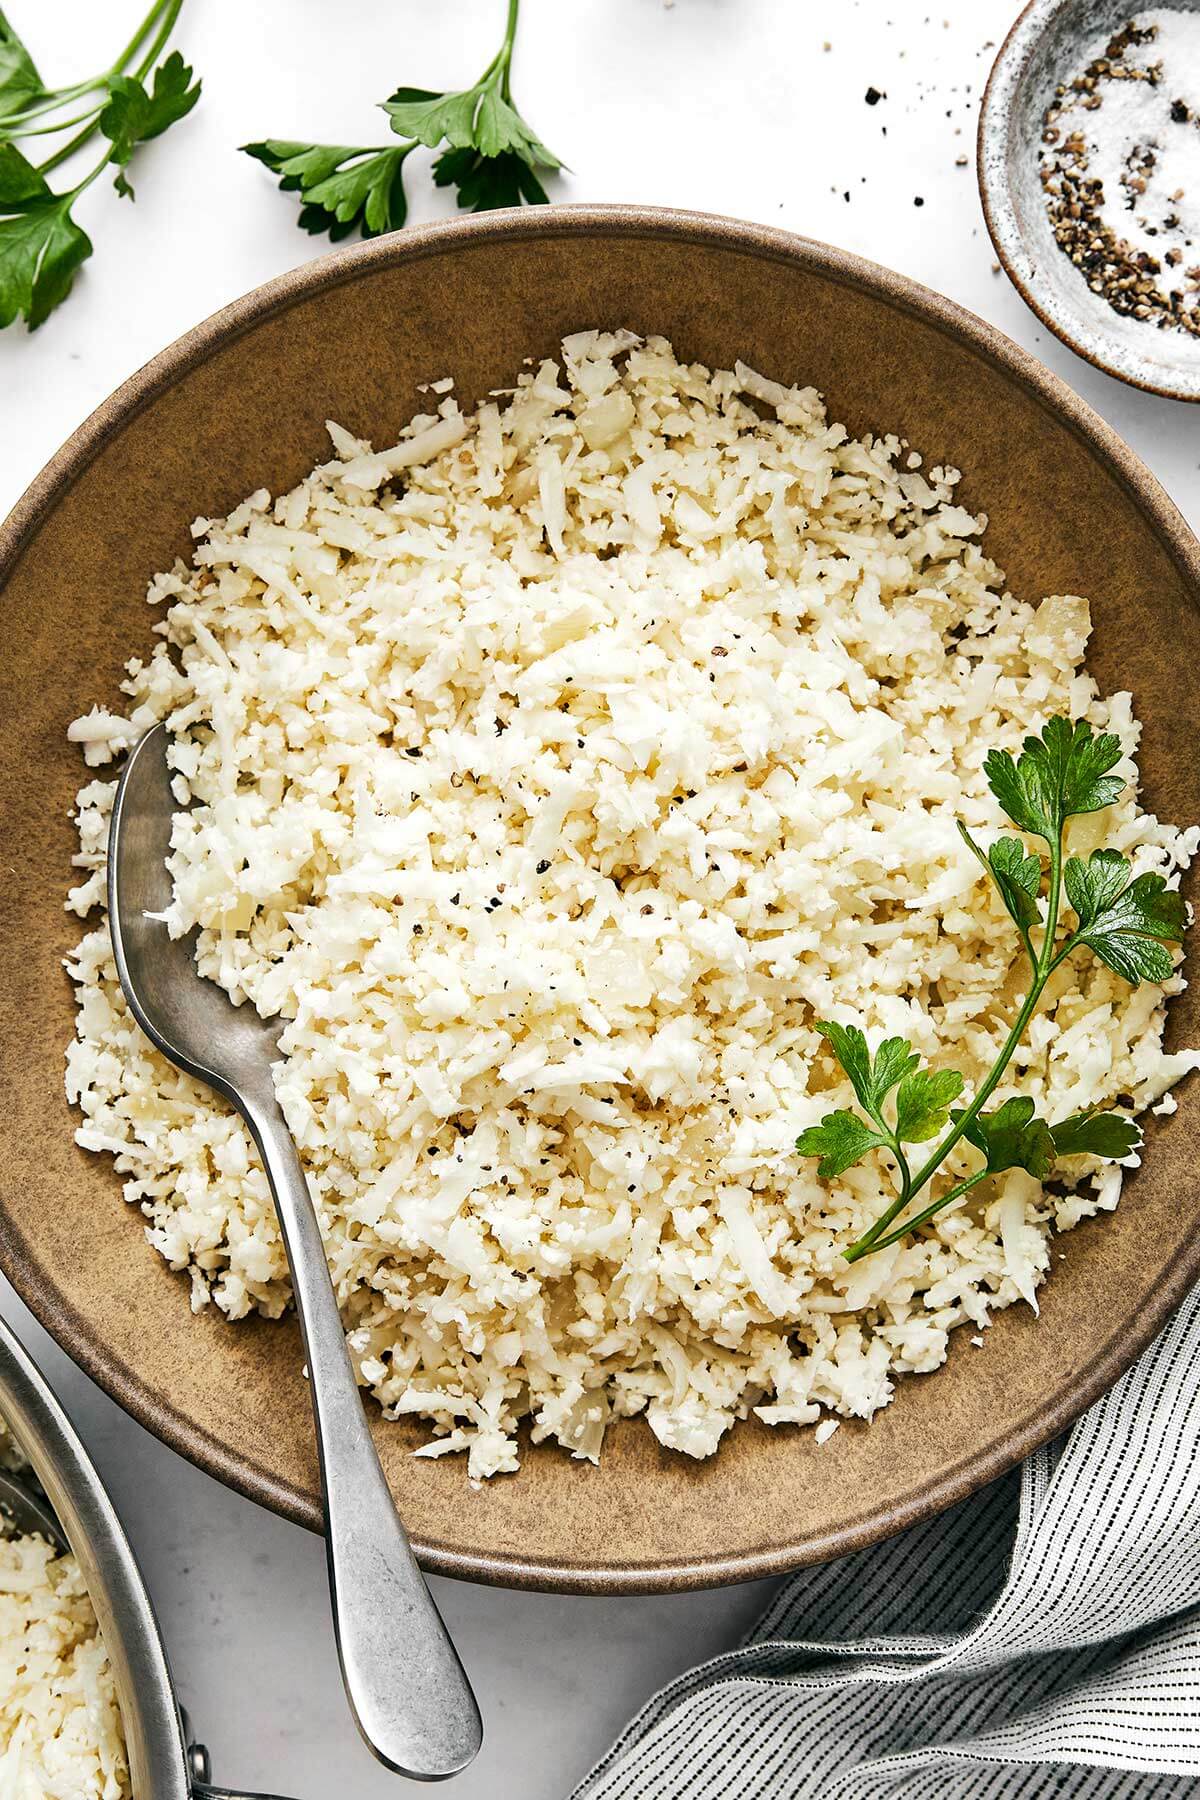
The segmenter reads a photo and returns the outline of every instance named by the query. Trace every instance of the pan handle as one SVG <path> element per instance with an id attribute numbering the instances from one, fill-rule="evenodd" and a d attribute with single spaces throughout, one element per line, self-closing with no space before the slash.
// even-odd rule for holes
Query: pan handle
<path id="1" fill-rule="evenodd" d="M 285 1800 L 286 1797 L 260 1794 L 252 1794 L 244 1790 L 231 1790 L 202 1783 L 193 1783 L 191 1789 L 192 1800 Z"/>
<path id="2" fill-rule="evenodd" d="M 189 1775 L 189 1789 L 191 1800 L 285 1800 L 285 1797 L 249 1792 L 245 1790 L 232 1790 L 212 1785 L 209 1779 L 211 1772 L 209 1754 L 206 1745 L 191 1742 L 189 1733 L 188 1759 Z"/>

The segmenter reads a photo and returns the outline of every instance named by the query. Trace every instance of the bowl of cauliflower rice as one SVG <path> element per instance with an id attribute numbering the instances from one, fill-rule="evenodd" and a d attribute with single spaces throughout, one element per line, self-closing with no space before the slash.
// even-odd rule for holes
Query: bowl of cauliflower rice
<path id="1" fill-rule="evenodd" d="M 117 981 L 104 910 L 108 821 L 123 758 L 149 727 L 165 722 L 176 802 L 163 933 L 190 940 L 199 974 L 280 1025 L 276 1088 L 315 1197 L 349 1344 L 387 1474 L 426 1567 L 483 1580 L 587 1591 L 653 1591 L 768 1574 L 860 1547 L 959 1499 L 1062 1428 L 1132 1361 L 1200 1271 L 1193 1174 L 1200 1036 L 1186 958 L 1200 785 L 1184 721 L 1200 652 L 1200 547 L 1145 468 L 1063 384 L 984 324 L 910 282 L 822 246 L 736 222 L 630 208 L 551 209 L 419 229 L 325 259 L 254 293 L 170 348 L 84 424 L 3 527 L 0 562 L 9 646 L 0 701 L 12 936 L 0 998 L 10 1055 L 0 1263 L 38 1316 L 109 1392 L 159 1435 L 250 1496 L 319 1529 L 317 1482 L 284 1251 L 254 1146 L 230 1107 L 166 1063 L 133 1023 Z"/>

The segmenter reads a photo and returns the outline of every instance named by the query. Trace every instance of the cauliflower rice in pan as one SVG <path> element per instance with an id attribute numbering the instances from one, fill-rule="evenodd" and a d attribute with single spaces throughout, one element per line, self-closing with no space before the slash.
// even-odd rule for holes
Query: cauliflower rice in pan
<path id="1" fill-rule="evenodd" d="M 0 1794 L 15 1800 L 129 1800 L 131 1789 L 122 1727 L 111 1667 L 76 1558 L 59 1552 L 39 1534 L 0 1534 Z M 0 1419 L 0 1466 L 27 1472 L 29 1464 Z"/>
<path id="2" fill-rule="evenodd" d="M 169 720 L 177 797 L 170 931 L 199 930 L 197 964 L 235 998 L 286 1019 L 276 1088 L 312 1184 L 357 1370 L 385 1410 L 428 1422 L 427 1456 L 465 1450 L 472 1479 L 517 1468 L 519 1425 L 595 1460 L 610 1418 L 642 1413 L 661 1444 L 703 1458 L 740 1416 L 830 1430 L 888 1404 L 897 1372 L 936 1370 L 958 1324 L 974 1332 L 1045 1279 L 1052 1233 L 1118 1203 L 1123 1169 L 1083 1158 L 1048 1190 L 1020 1170 L 996 1178 L 909 1240 L 849 1266 L 842 1257 L 888 1197 L 875 1160 L 824 1183 L 796 1136 L 852 1094 L 814 1022 L 860 1022 L 978 1080 L 1001 1047 L 1020 979 L 1016 933 L 957 830 L 1002 827 L 982 761 L 1062 713 L 1118 734 L 1128 786 L 1101 829 L 1136 869 L 1178 875 L 1200 838 L 1136 810 L 1138 725 L 1125 692 L 1103 698 L 1082 666 L 1091 623 L 1084 598 L 1015 598 L 980 544 L 986 521 L 955 502 L 957 478 L 890 436 L 851 439 L 812 390 L 679 362 L 666 341 L 587 331 L 466 417 L 442 382 L 393 448 L 379 451 L 331 424 L 334 458 L 280 497 L 257 491 L 224 520 L 197 520 L 195 556 L 152 582 L 159 645 L 129 665 L 123 714 L 97 707 L 70 729 L 92 767 L 120 756 L 154 720 Z M 80 1009 L 66 1077 L 83 1147 L 112 1154 L 157 1251 L 191 1279 L 192 1305 L 279 1316 L 290 1299 L 285 1260 L 264 1176 L 238 1117 L 152 1050 L 125 1010 L 100 909 L 112 779 L 95 777 L 80 791 L 77 913 L 96 916 L 70 966 Z M 1149 1108 L 1200 1056 L 1163 1053 L 1164 989 L 1131 989 L 1098 960 L 1062 966 L 997 1095 L 1021 1089 L 1051 1118 L 1124 1097 Z M 1074 822 L 1071 848 L 1086 852 L 1098 823 Z"/>

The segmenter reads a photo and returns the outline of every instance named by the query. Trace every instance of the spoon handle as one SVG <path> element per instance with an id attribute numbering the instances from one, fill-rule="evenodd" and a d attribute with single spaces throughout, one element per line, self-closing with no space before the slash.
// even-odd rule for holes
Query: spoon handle
<path id="1" fill-rule="evenodd" d="M 291 1134 L 272 1092 L 246 1108 L 246 1117 L 261 1154 L 278 1212 L 307 1359 L 325 1510 L 327 1557 L 335 1633 L 346 1692 L 361 1733 L 377 1757 L 394 1771 L 420 1780 L 442 1779 L 458 1772 L 473 1759 L 482 1742 L 482 1724 L 474 1695 L 408 1542 L 373 1444 L 353 1372 L 314 1205 Z"/>

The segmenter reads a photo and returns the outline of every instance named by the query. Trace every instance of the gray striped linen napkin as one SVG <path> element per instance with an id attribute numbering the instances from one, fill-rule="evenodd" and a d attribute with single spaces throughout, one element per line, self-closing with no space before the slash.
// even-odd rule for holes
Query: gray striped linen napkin
<path id="1" fill-rule="evenodd" d="M 574 1800 L 1037 1800 L 1161 1800 L 1200 1791 L 1200 1332 L 1200 1289 L 1138 1363 L 1057 1443 L 1035 1454 L 1022 1468 L 941 1517 L 881 1545 L 788 1579 L 742 1645 L 681 1676 L 652 1699 L 575 1791 Z"/>

